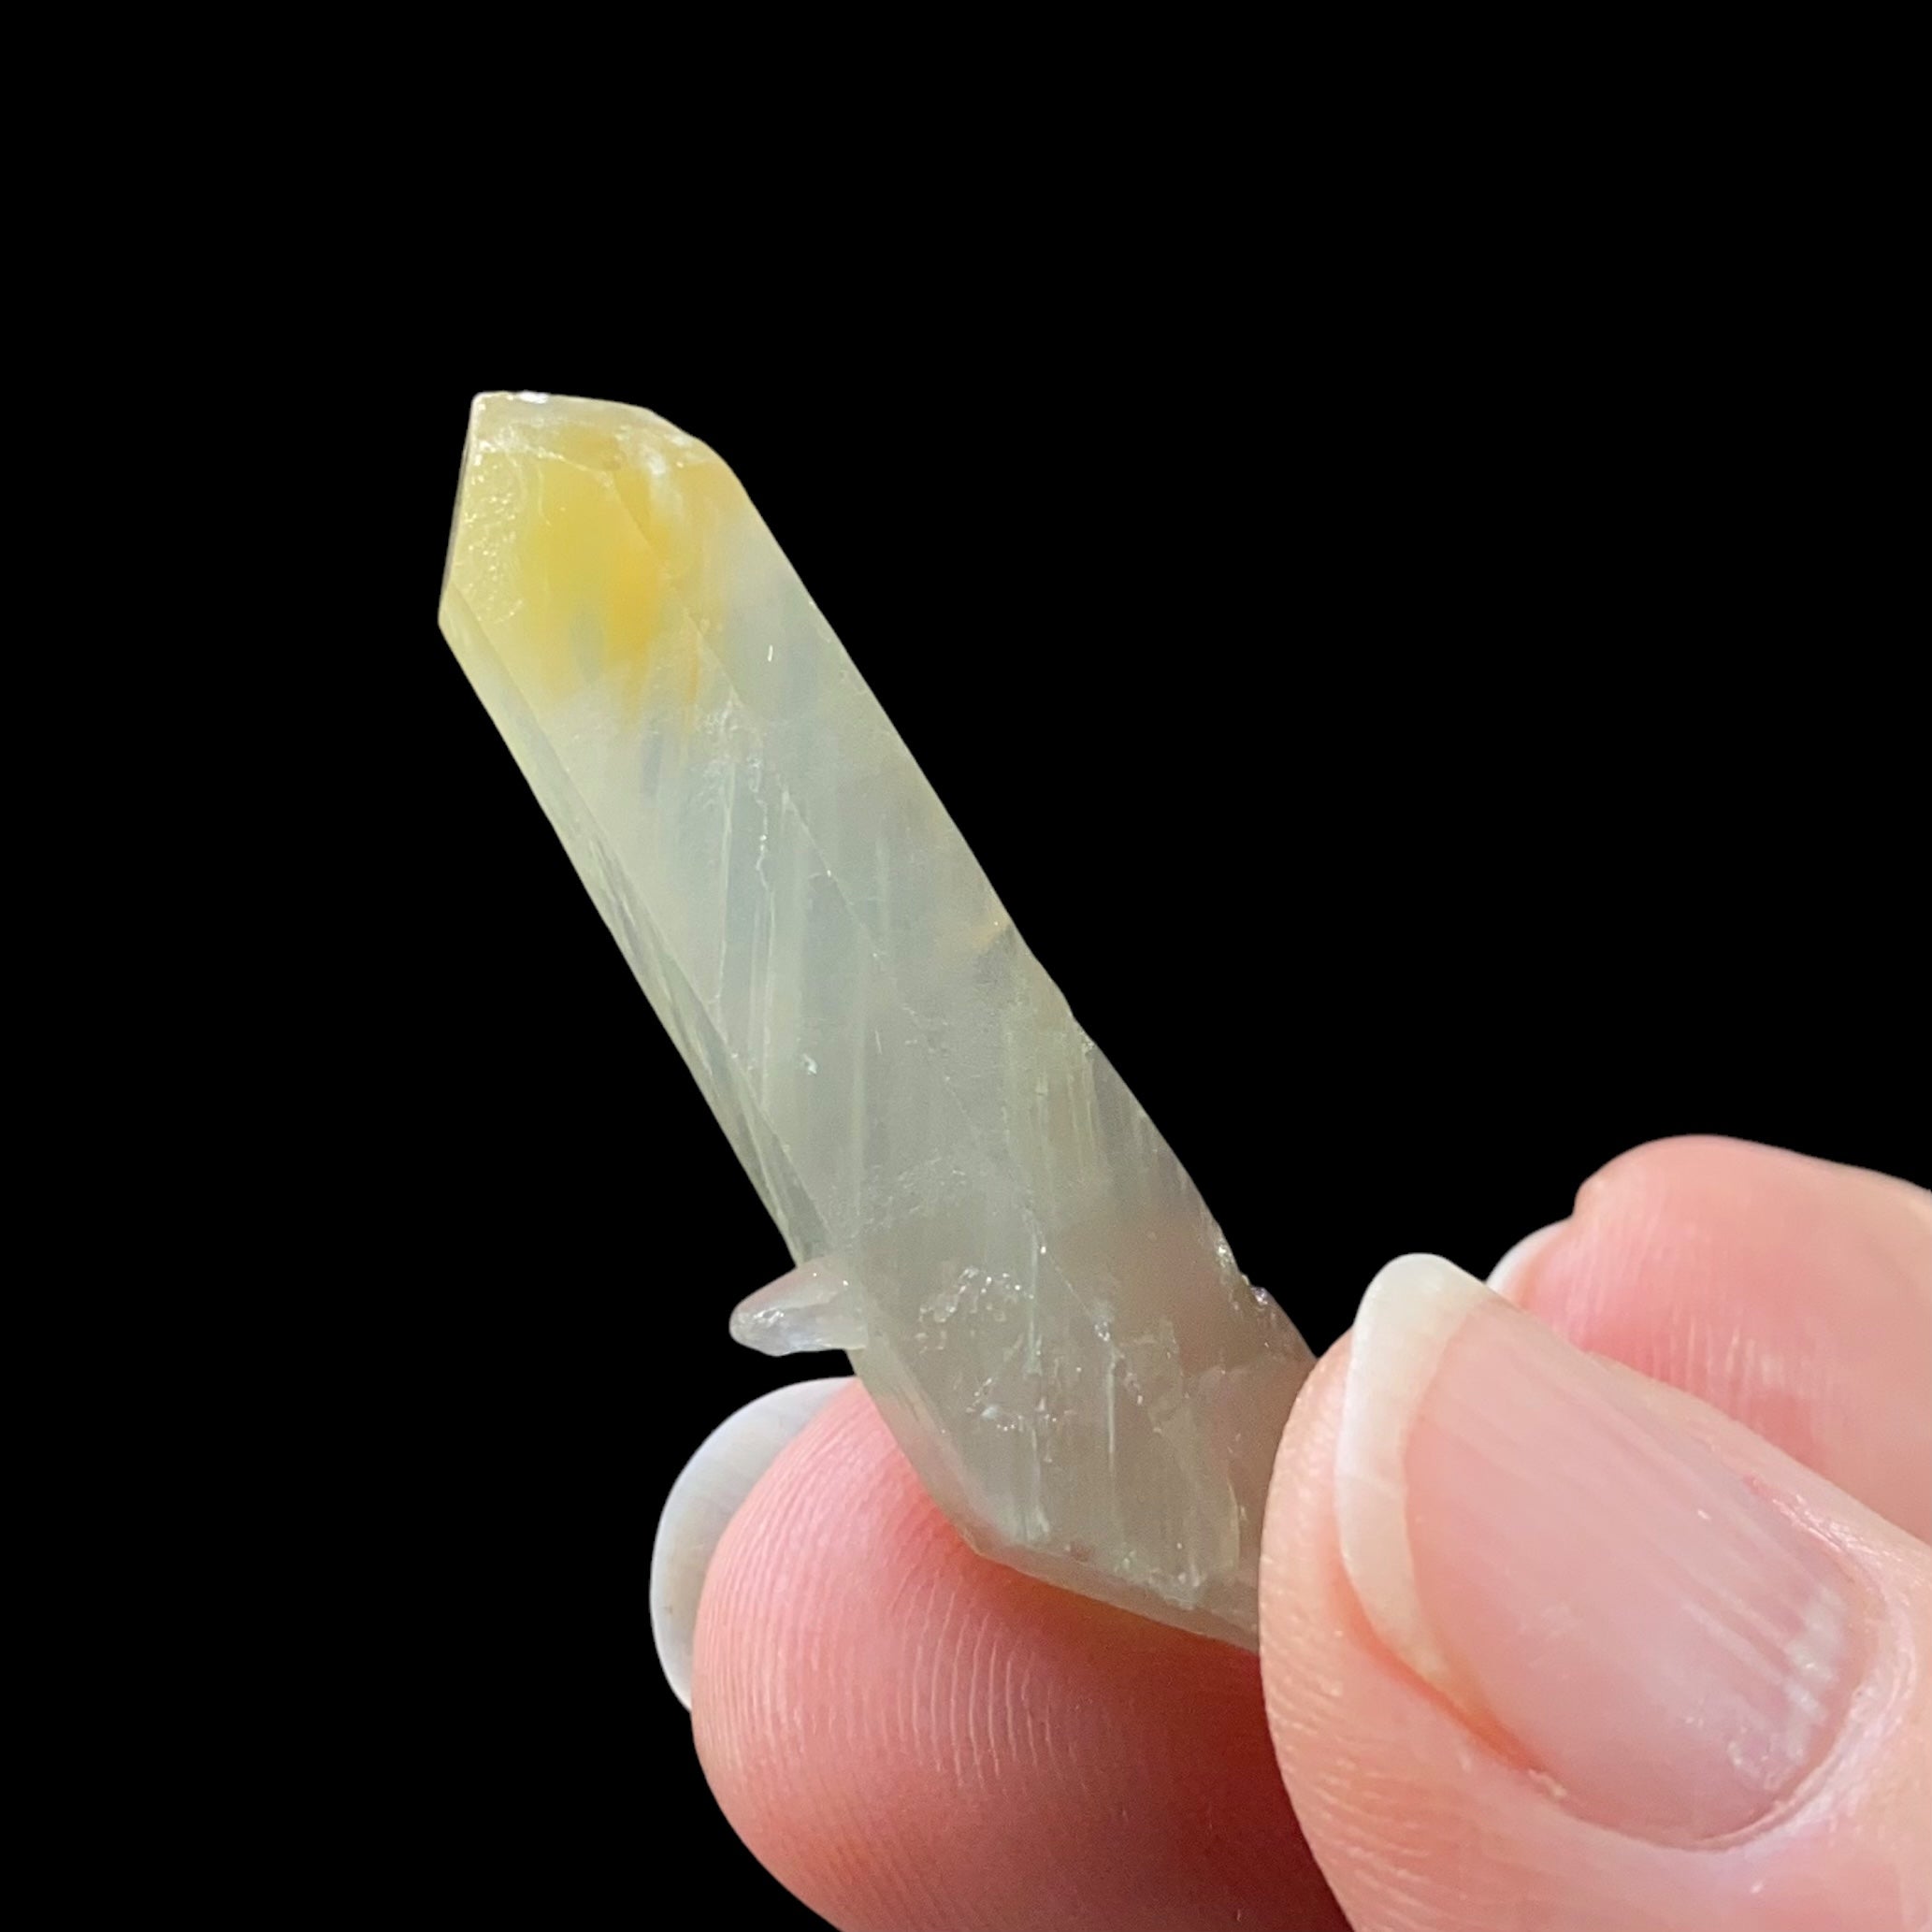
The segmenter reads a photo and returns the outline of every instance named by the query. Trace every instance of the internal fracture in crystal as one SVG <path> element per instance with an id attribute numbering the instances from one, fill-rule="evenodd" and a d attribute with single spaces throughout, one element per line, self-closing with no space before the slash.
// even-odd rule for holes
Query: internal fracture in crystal
<path id="1" fill-rule="evenodd" d="M 472 412 L 441 606 L 443 630 L 800 1265 L 733 1316 L 737 1338 L 769 1352 L 843 1348 L 932 1495 L 978 1550 L 1046 1579 L 1195 1631 L 1253 1644 L 1262 1507 L 1274 1448 L 1310 1357 L 1288 1319 L 1244 1277 L 1192 1183 L 1021 940 L 964 842 L 728 468 L 703 445 L 642 408 L 527 394 L 479 396 Z M 916 609 L 873 651 L 920 647 Z"/>

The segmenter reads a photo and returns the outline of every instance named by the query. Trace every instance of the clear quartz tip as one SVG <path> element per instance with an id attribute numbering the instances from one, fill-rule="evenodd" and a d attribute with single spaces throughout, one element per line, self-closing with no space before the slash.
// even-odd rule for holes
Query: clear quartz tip
<path id="1" fill-rule="evenodd" d="M 846 1272 L 837 1262 L 807 1262 L 741 1302 L 732 1312 L 728 1327 L 733 1340 L 770 1357 L 825 1350 L 858 1351 L 864 1348 L 866 1337 L 862 1299 Z"/>

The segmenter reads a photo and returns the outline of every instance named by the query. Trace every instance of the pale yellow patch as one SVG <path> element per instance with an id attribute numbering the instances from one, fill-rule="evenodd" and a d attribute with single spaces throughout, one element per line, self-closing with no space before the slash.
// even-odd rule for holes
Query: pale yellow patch
<path id="1" fill-rule="evenodd" d="M 540 706 L 597 685 L 628 712 L 648 703 L 689 705 L 697 696 L 708 635 L 723 620 L 723 545 L 745 498 L 730 470 L 712 453 L 644 411 L 557 398 L 541 404 L 514 396 L 481 397 L 472 421 L 451 556 L 450 586 L 469 603 L 518 685 Z"/>

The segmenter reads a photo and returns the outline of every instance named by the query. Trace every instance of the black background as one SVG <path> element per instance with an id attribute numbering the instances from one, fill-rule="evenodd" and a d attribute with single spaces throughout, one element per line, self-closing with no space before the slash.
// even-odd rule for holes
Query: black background
<path id="1" fill-rule="evenodd" d="M 1023 277 L 969 314 L 947 286 L 856 298 L 786 283 L 756 296 L 651 287 L 497 314 L 488 289 L 426 307 L 386 346 L 378 520 L 353 570 L 380 570 L 383 703 L 345 709 L 357 786 L 338 834 L 345 927 L 338 998 L 356 1041 L 318 1086 L 366 1121 L 339 1187 L 385 1263 L 340 1319 L 371 1323 L 395 1468 L 376 1560 L 400 1579 L 385 1641 L 398 1685 L 384 1744 L 441 1789 L 433 1855 L 548 1921 L 656 1884 L 701 1882 L 721 1923 L 804 1924 L 718 1819 L 650 1645 L 643 1578 L 657 1505 L 692 1447 L 737 1404 L 822 1362 L 767 1362 L 728 1342 L 728 1307 L 787 1264 L 780 1243 L 434 626 L 442 552 L 470 392 L 526 386 L 649 403 L 728 459 L 963 829 L 1025 936 L 1201 1184 L 1244 1265 L 1325 1347 L 1382 1261 L 1424 1247 L 1482 1271 L 1620 1149 L 1665 1133 L 1726 1132 L 1932 1179 L 1924 1128 L 1925 715 L 1894 607 L 1901 514 L 1867 455 L 1874 405 L 1844 347 L 1768 335 L 1755 303 L 1536 288 L 1474 314 L 1426 288 L 1313 316 L 1220 281 L 1156 305 L 1134 281 L 1049 302 Z"/>

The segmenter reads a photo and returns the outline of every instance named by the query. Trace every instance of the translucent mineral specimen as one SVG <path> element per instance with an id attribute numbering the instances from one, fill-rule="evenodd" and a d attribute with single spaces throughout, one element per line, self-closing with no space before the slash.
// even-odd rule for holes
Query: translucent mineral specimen
<path id="1" fill-rule="evenodd" d="M 730 471 L 710 450 L 646 410 L 525 393 L 480 396 L 473 408 L 441 606 L 441 627 L 801 1267 L 739 1310 L 733 1333 L 766 1351 L 844 1348 L 924 1481 L 976 1549 L 1054 1582 L 1210 1636 L 1254 1643 L 1260 1513 L 1274 1446 L 1310 1357 L 1287 1318 L 1246 1280 L 1187 1175 L 1016 933 L 967 846 Z"/>

